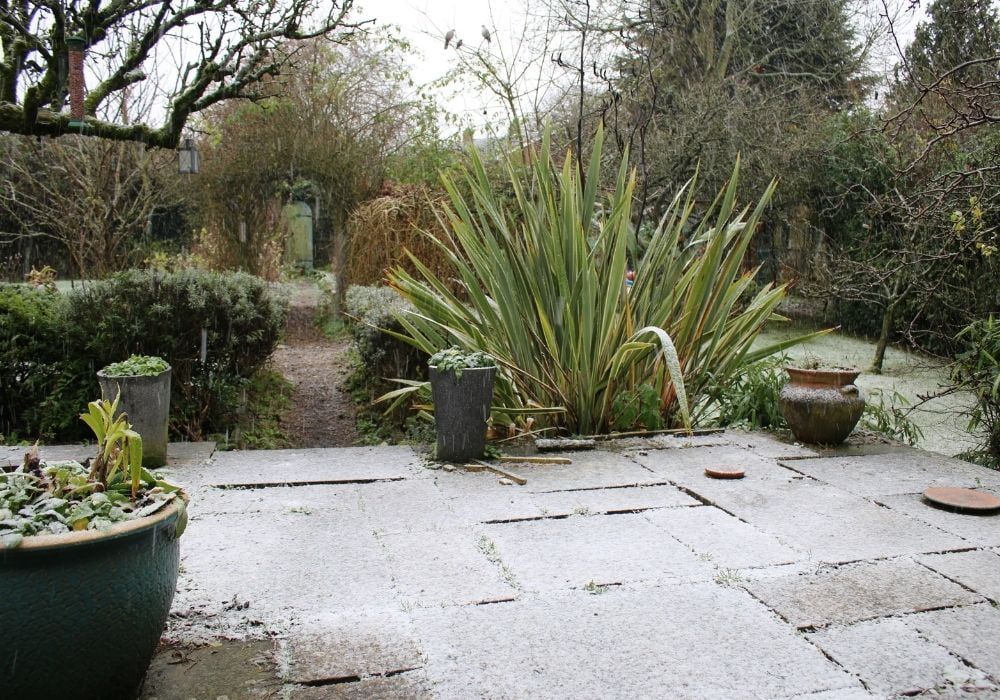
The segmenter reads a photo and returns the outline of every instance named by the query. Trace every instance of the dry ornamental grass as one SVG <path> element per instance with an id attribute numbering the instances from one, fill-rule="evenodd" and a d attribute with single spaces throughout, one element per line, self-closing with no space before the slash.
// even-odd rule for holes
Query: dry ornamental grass
<path id="1" fill-rule="evenodd" d="M 353 284 L 364 285 L 383 284 L 389 270 L 399 266 L 411 273 L 416 272 L 405 251 L 410 251 L 441 278 L 447 280 L 451 267 L 440 250 L 425 233 L 436 235 L 440 228 L 435 212 L 446 199 L 445 194 L 421 185 L 394 185 L 389 193 L 359 205 L 352 213 L 348 222 L 347 278 Z M 455 292 L 459 286 L 449 283 Z"/>

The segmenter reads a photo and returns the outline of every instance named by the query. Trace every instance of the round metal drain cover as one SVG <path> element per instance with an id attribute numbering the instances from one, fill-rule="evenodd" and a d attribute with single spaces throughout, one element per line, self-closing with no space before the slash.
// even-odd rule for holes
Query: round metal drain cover
<path id="1" fill-rule="evenodd" d="M 926 490 L 923 495 L 927 500 L 936 505 L 958 510 L 982 512 L 994 511 L 1000 509 L 1000 498 L 988 493 L 972 489 L 952 487 L 933 487 Z"/>
<path id="2" fill-rule="evenodd" d="M 741 468 L 733 466 L 717 466 L 715 467 L 709 467 L 705 469 L 705 475 L 712 478 L 721 479 L 739 479 L 744 477 L 745 471 Z"/>

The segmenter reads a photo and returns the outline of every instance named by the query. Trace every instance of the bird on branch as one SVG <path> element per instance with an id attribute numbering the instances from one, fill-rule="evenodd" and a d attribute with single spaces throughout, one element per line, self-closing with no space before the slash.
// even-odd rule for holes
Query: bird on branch
<path id="1" fill-rule="evenodd" d="M 449 29 L 445 35 L 444 48 L 447 50 L 451 42 L 454 38 L 456 33 L 455 29 Z"/>
<path id="2" fill-rule="evenodd" d="M 491 43 L 491 34 L 485 25 L 482 25 L 481 32 L 482 37 L 487 43 Z"/>

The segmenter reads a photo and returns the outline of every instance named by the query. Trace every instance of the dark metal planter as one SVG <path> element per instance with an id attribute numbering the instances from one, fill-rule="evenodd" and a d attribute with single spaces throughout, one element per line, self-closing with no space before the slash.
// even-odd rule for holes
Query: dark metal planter
<path id="1" fill-rule="evenodd" d="M 136 697 L 165 625 L 175 589 L 179 562 L 179 540 L 177 532 L 182 509 L 175 501 L 151 517 L 117 524 L 105 532 L 89 531 L 26 538 L 18 548 L 0 550 L 0 697 L 37 698 L 111 699 Z"/>
<path id="2" fill-rule="evenodd" d="M 454 371 L 439 372 L 436 367 L 430 366 L 429 373 L 432 391 L 437 439 L 437 458 L 444 461 L 460 462 L 483 457 L 485 445 L 487 421 L 489 417 L 496 371 L 495 367 L 463 369 L 458 377 Z"/>
<path id="3" fill-rule="evenodd" d="M 166 465 L 168 437 L 168 425 L 170 409 L 170 392 L 171 368 L 157 375 L 146 376 L 107 377 L 102 369 L 97 374 L 104 397 L 111 402 L 121 390 L 120 409 L 127 413 L 129 421 L 142 438 L 143 444 L 143 465 L 148 468 L 157 468 Z"/>
<path id="4" fill-rule="evenodd" d="M 853 382 L 861 372 L 853 370 L 811 370 L 788 367 L 789 382 L 782 389 L 779 396 L 779 408 L 789 427 L 797 439 L 804 443 L 833 445 L 842 443 L 856 426 L 864 410 L 865 402 L 862 392 Z"/>

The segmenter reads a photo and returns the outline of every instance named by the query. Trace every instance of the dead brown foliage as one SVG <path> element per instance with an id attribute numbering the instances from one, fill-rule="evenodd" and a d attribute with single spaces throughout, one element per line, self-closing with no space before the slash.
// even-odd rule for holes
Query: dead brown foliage
<path id="1" fill-rule="evenodd" d="M 423 185 L 393 185 L 384 188 L 382 196 L 365 202 L 354 209 L 348 221 L 347 278 L 351 284 L 367 285 L 382 284 L 388 270 L 398 266 L 416 275 L 416 270 L 404 251 L 409 250 L 436 275 L 448 280 L 451 267 L 443 253 L 424 232 L 440 237 L 441 229 L 434 211 L 446 201 L 446 194 Z M 458 291 L 457 284 L 452 284 L 453 291 Z"/>

